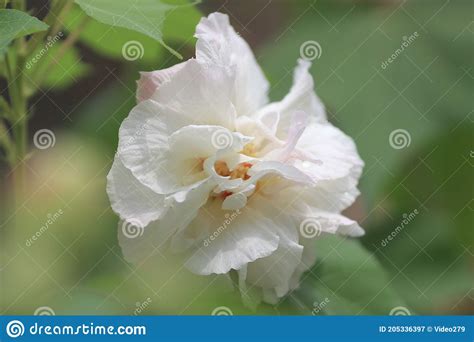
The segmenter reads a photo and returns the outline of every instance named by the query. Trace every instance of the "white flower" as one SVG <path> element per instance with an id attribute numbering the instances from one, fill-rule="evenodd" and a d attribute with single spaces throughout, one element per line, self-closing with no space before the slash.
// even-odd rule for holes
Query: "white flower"
<path id="1" fill-rule="evenodd" d="M 353 203 L 358 194 L 357 185 L 363 165 L 352 139 L 327 122 L 323 104 L 315 94 L 313 80 L 308 71 L 310 63 L 300 59 L 294 73 L 293 85 L 288 94 L 280 102 L 268 103 L 268 83 L 248 45 L 232 28 L 226 15 L 215 13 L 201 20 L 196 30 L 196 58 L 164 70 L 142 73 L 137 90 L 138 104 L 120 126 L 118 151 L 108 177 L 107 190 L 114 210 L 122 220 L 142 227 L 144 233 L 130 239 L 119 228 L 119 242 L 128 261 L 139 262 L 149 257 L 156 248 L 166 248 L 175 253 L 183 253 L 187 256 L 186 268 L 199 275 L 238 273 L 240 291 L 245 301 L 255 293 L 266 302 L 274 303 L 298 285 L 301 275 L 315 263 L 313 237 L 300 230 L 303 221 L 311 219 L 319 233 L 337 233 L 358 237 L 364 233 L 357 223 L 341 215 L 341 211 Z"/>

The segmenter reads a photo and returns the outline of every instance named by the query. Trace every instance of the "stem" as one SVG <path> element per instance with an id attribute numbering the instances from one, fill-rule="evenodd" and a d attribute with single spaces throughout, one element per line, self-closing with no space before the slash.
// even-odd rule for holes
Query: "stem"
<path id="1" fill-rule="evenodd" d="M 53 37 L 58 33 L 63 25 L 64 19 L 64 18 L 67 14 L 72 8 L 74 1 L 72 0 L 68 0 L 62 7 L 59 11 L 57 17 L 57 18 L 53 26 L 51 27 L 49 35 Z"/>
<path id="2" fill-rule="evenodd" d="M 3 146 L 5 154 L 5 160 L 9 166 L 14 165 L 13 149 L 9 136 L 8 131 L 4 123 L 5 122 L 0 121 L 0 146 Z"/>
<path id="3" fill-rule="evenodd" d="M 47 36 L 55 36 L 59 31 L 62 25 L 62 21 L 67 12 L 70 10 L 73 4 L 73 1 L 64 2 L 60 1 L 58 2 L 52 2 L 50 6 L 50 10 L 49 12 L 43 21 L 50 26 L 49 30 L 45 31 L 38 32 L 32 35 L 29 44 L 27 55 L 29 55 L 35 51 L 41 43 L 43 43 Z"/>
<path id="4" fill-rule="evenodd" d="M 24 0 L 13 0 L 12 3 L 13 8 L 22 11 L 26 11 L 26 4 Z"/>
<path id="5" fill-rule="evenodd" d="M 16 173 L 15 177 L 21 185 L 19 187 L 23 187 L 25 176 L 25 168 L 23 164 L 27 149 L 27 100 L 22 88 L 22 81 L 21 66 L 15 58 L 16 56 L 14 51 L 9 51 L 5 59 L 9 85 L 8 87 L 13 115 L 15 120 L 12 124 L 15 150 L 15 155 Z M 15 59 L 15 63 L 11 61 Z"/>
<path id="6" fill-rule="evenodd" d="M 37 72 L 34 73 L 32 77 L 34 82 L 37 84 L 41 84 L 40 82 L 52 66 L 55 61 L 60 61 L 63 56 L 69 48 L 73 46 L 86 26 L 87 22 L 89 21 L 89 17 L 85 17 L 74 31 L 69 34 L 60 47 L 57 52 L 54 59 L 52 58 L 43 65 L 39 67 Z"/>

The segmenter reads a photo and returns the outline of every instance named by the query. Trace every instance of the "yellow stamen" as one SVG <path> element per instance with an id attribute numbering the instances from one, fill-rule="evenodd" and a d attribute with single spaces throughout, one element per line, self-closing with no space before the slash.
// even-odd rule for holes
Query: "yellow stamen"
<path id="1" fill-rule="evenodd" d="M 256 148 L 255 144 L 251 143 L 247 143 L 244 147 L 241 153 L 248 156 L 254 157 L 256 156 L 256 152 L 257 148 Z"/>
<path id="2" fill-rule="evenodd" d="M 230 179 L 235 179 L 240 178 L 246 180 L 250 178 L 251 177 L 247 174 L 248 170 L 252 167 L 252 164 L 247 162 L 245 162 L 237 165 L 235 169 L 230 173 Z"/>
<path id="3" fill-rule="evenodd" d="M 218 175 L 225 177 L 229 176 L 231 174 L 226 162 L 222 161 L 216 161 L 214 165 L 215 170 Z"/>

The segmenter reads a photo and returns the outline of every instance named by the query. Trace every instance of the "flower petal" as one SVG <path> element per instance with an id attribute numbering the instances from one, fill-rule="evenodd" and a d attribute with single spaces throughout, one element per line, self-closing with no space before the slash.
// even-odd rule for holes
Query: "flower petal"
<path id="1" fill-rule="evenodd" d="M 296 195 L 300 198 L 297 204 L 307 203 L 314 207 L 334 212 L 339 212 L 351 205 L 359 194 L 357 186 L 364 164 L 359 156 L 353 140 L 338 129 L 328 123 L 324 124 L 312 123 L 307 127 L 297 144 L 291 164 L 310 177 L 317 184 L 303 192 Z"/>
<path id="2" fill-rule="evenodd" d="M 221 126 L 191 125 L 179 128 L 174 126 L 176 130 L 172 133 L 168 128 L 176 123 L 167 124 L 168 112 L 164 109 L 164 115 L 157 115 L 151 111 L 155 107 L 164 108 L 151 100 L 140 103 L 123 123 L 120 132 L 119 151 L 123 162 L 141 182 L 158 193 L 165 194 L 170 194 L 184 187 L 208 177 L 202 165 L 204 160 L 227 148 L 239 149 L 244 145 L 248 138 L 238 133 L 232 132 Z M 148 126 L 140 131 L 140 122 L 143 127 L 143 119 Z M 163 122 L 158 119 L 164 117 Z"/>
<path id="3" fill-rule="evenodd" d="M 285 144 L 281 147 L 274 149 L 265 155 L 264 158 L 266 160 L 275 160 L 279 161 L 286 162 L 292 153 L 300 138 L 306 128 L 308 124 L 308 116 L 305 112 L 301 111 L 297 111 L 293 113 Z"/>
<path id="4" fill-rule="evenodd" d="M 206 202 L 210 192 L 214 184 L 208 180 L 195 184 L 181 191 L 179 195 L 174 195 L 168 206 L 167 211 L 162 217 L 143 228 L 141 234 L 136 234 L 132 236 L 126 234 L 125 225 L 119 225 L 119 243 L 126 260 L 130 262 L 137 263 L 142 261 L 154 253 L 155 250 L 165 250 L 172 238 L 184 230 L 196 216 L 199 210 Z"/>
<path id="5" fill-rule="evenodd" d="M 245 185 L 250 184 L 254 184 L 263 178 L 268 175 L 277 175 L 282 177 L 293 182 L 304 184 L 313 184 L 312 180 L 306 174 L 302 172 L 298 169 L 290 165 L 284 164 L 280 162 L 274 161 L 263 161 L 255 163 L 249 170 L 247 174 L 251 177 L 245 182 Z"/>
<path id="6" fill-rule="evenodd" d="M 256 61 L 254 56 L 250 48 L 243 38 L 238 35 L 230 24 L 228 16 L 220 13 L 212 13 L 206 18 L 202 18 L 196 29 L 195 37 L 198 38 L 196 46 L 196 57 L 198 61 L 214 65 L 229 67 L 236 66 L 236 76 L 233 97 L 233 101 L 237 111 L 237 116 L 245 115 L 249 116 L 253 114 L 268 102 L 268 95 L 269 84 Z"/>
<path id="7" fill-rule="evenodd" d="M 298 224 L 295 219 L 284 211 L 273 206 L 273 201 L 259 194 L 255 194 L 250 200 L 248 205 L 260 212 L 273 221 L 272 227 L 279 237 L 279 242 L 278 249 L 274 251 L 271 255 L 257 260 L 248 264 L 247 271 L 247 282 L 253 286 L 263 287 L 264 293 L 271 289 L 275 292 L 276 296 L 280 298 L 287 294 L 291 287 L 291 280 L 293 275 L 301 261 L 303 250 L 303 246 L 298 243 L 299 237 L 297 228 Z"/>
<path id="8" fill-rule="evenodd" d="M 300 280 L 302 275 L 313 267 L 316 261 L 316 254 L 315 239 L 307 238 L 301 236 L 298 243 L 304 247 L 300 262 L 293 274 L 290 280 L 290 291 L 298 288 L 300 284 Z"/>
<path id="9" fill-rule="evenodd" d="M 358 154 L 353 140 L 338 129 L 329 123 L 323 124 L 312 123 L 308 126 L 298 141 L 296 148 L 304 155 L 294 165 L 307 174 L 315 181 L 338 179 L 339 178 L 346 177 L 354 173 L 355 178 L 359 178 L 363 165 L 364 165 Z"/>
<path id="10" fill-rule="evenodd" d="M 234 210 L 241 209 L 246 206 L 247 201 L 247 197 L 245 194 L 241 193 L 237 193 L 229 196 L 225 198 L 222 204 L 222 209 L 225 210 Z"/>
<path id="11" fill-rule="evenodd" d="M 215 231 L 209 232 L 213 238 L 206 240 L 204 245 L 193 252 L 186 263 L 186 267 L 196 274 L 204 275 L 208 275 L 213 273 L 220 274 L 226 273 L 233 269 L 238 270 L 248 263 L 269 255 L 277 248 L 279 239 L 278 235 L 273 231 L 273 222 L 254 209 L 250 208 L 245 208 L 240 214 L 235 217 L 229 225 L 222 229 L 219 227 L 224 227 L 223 223 L 226 219 L 223 213 L 230 213 L 220 209 L 220 204 L 217 199 L 211 206 L 205 206 L 206 210 L 201 211 L 199 215 L 209 216 L 207 226 L 211 228 L 215 227 Z"/>
<path id="12" fill-rule="evenodd" d="M 127 220 L 144 227 L 152 221 L 157 219 L 165 213 L 167 209 L 167 202 L 164 196 L 156 193 L 152 190 L 138 181 L 133 175 L 131 171 L 126 168 L 118 157 L 116 157 L 110 170 L 107 176 L 107 191 L 111 204 L 113 210 L 119 215 L 122 220 Z"/>
<path id="13" fill-rule="evenodd" d="M 234 106 L 232 102 L 235 79 L 235 73 L 227 68 L 199 63 L 195 60 L 189 60 L 180 70 L 176 72 L 172 78 L 167 82 L 161 85 L 153 95 L 152 99 L 159 103 L 168 107 L 188 119 L 188 124 L 202 124 L 222 126 L 232 130 L 234 129 L 234 122 L 236 114 Z"/>
<path id="14" fill-rule="evenodd" d="M 137 82 L 137 90 L 136 94 L 137 102 L 140 102 L 151 98 L 155 91 L 165 82 L 169 81 L 177 72 L 183 68 L 186 62 L 184 62 L 165 69 L 149 72 L 140 72 L 140 78 Z"/>
<path id="15" fill-rule="evenodd" d="M 293 114 L 298 111 L 303 111 L 308 115 L 312 121 L 319 122 L 326 122 L 326 117 L 324 105 L 314 92 L 314 82 L 312 77 L 309 72 L 310 62 L 300 59 L 294 72 L 293 81 L 293 85 L 288 94 L 281 101 L 272 103 L 261 109 L 258 114 L 259 117 L 267 117 L 269 112 L 278 113 L 280 118 L 278 126 L 277 135 L 280 139 L 286 139 L 291 123 Z"/>
<path id="16" fill-rule="evenodd" d="M 340 214 L 322 211 L 315 209 L 309 213 L 308 218 L 314 221 L 317 225 L 320 230 L 325 233 L 345 235 L 353 237 L 359 237 L 364 235 L 365 231 L 359 226 L 357 222 L 350 219 Z"/>
<path id="17" fill-rule="evenodd" d="M 289 240 L 281 240 L 279 244 L 278 249 L 269 256 L 257 260 L 249 264 L 247 268 L 247 281 L 252 285 L 261 287 L 264 289 L 274 289 L 278 297 L 282 297 L 287 294 L 290 289 L 290 282 L 295 271 L 300 263 L 303 250 L 303 246 Z"/>
<path id="18" fill-rule="evenodd" d="M 131 170 L 135 177 L 142 183 L 159 193 L 164 193 L 160 181 L 163 182 L 163 180 L 158 179 L 156 170 L 162 165 L 168 145 L 168 139 L 171 134 L 186 124 L 186 120 L 170 110 L 151 100 L 145 100 L 134 107 L 127 118 L 123 122 L 119 131 L 119 140 L 118 153 L 124 165 Z"/>

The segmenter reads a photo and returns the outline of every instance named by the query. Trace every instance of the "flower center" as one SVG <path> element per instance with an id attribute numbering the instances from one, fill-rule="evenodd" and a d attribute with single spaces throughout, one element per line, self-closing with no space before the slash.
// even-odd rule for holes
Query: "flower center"
<path id="1" fill-rule="evenodd" d="M 242 148 L 244 149 L 240 152 L 243 154 L 251 157 L 255 157 L 256 156 L 257 148 L 255 144 L 253 143 L 248 143 Z"/>
<path id="2" fill-rule="evenodd" d="M 230 179 L 235 179 L 240 178 L 244 180 L 246 180 L 250 178 L 251 177 L 247 174 L 248 170 L 252 167 L 252 164 L 247 162 L 243 162 L 243 163 L 238 164 L 234 170 L 230 173 Z"/>
<path id="3" fill-rule="evenodd" d="M 221 160 L 215 162 L 214 167 L 217 174 L 224 177 L 229 177 L 229 179 L 239 179 L 246 180 L 250 178 L 248 174 L 248 170 L 252 167 L 252 164 L 248 162 L 244 162 L 237 164 L 233 170 L 230 170 L 226 162 Z M 233 194 L 233 191 L 224 191 L 215 196 L 224 199 Z"/>
<path id="4" fill-rule="evenodd" d="M 221 161 L 220 160 L 215 162 L 214 167 L 217 174 L 224 177 L 230 176 L 230 171 L 226 163 L 227 162 Z"/>
<path id="5" fill-rule="evenodd" d="M 240 178 L 244 180 L 246 180 L 250 178 L 251 177 L 247 174 L 248 170 L 252 167 L 252 164 L 247 162 L 243 162 L 238 164 L 233 170 L 230 170 L 226 162 L 220 160 L 215 162 L 214 167 L 217 174 L 224 177 L 230 177 L 230 179 L 236 179 Z"/>

